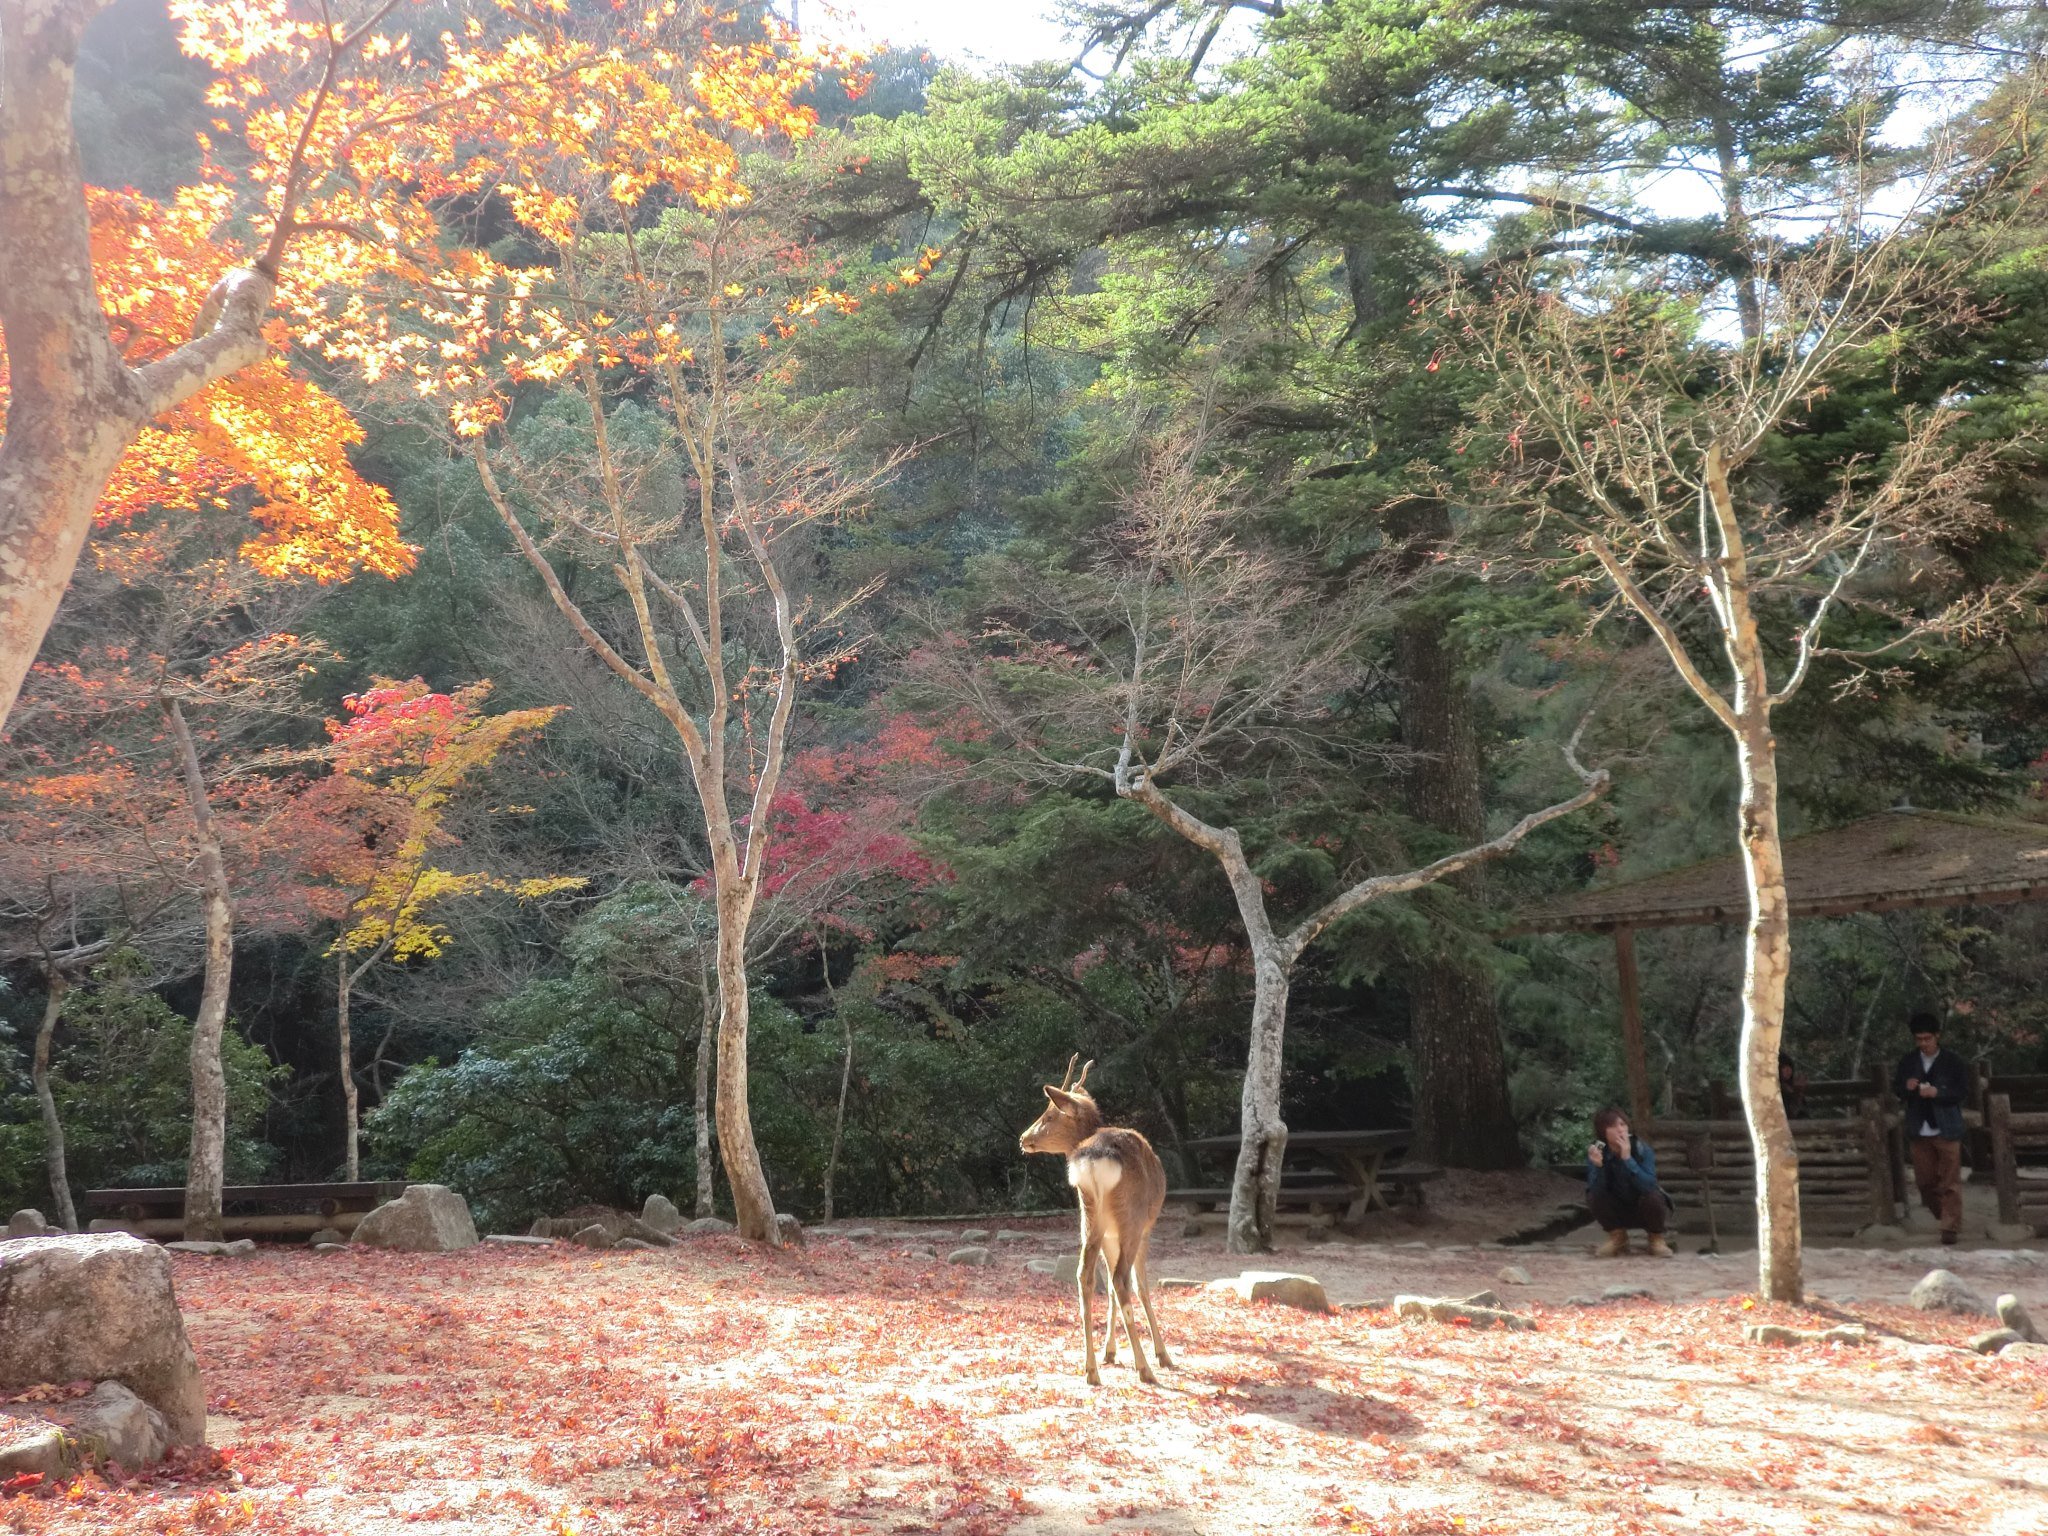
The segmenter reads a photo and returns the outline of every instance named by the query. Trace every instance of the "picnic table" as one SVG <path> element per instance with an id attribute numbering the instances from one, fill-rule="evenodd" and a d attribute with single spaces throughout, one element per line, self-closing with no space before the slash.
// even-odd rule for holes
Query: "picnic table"
<path id="1" fill-rule="evenodd" d="M 1313 1215 L 1333 1205 L 1342 1205 L 1344 1222 L 1357 1222 L 1371 1209 L 1388 1210 L 1404 1189 L 1421 1201 L 1423 1184 L 1441 1175 L 1441 1169 L 1399 1162 L 1413 1138 L 1407 1129 L 1292 1131 L 1287 1138 L 1278 1204 L 1285 1207 L 1307 1207 Z M 1242 1140 L 1237 1134 L 1191 1139 L 1181 1145 L 1193 1157 L 1227 1154 L 1234 1160 Z M 1201 1207 L 1227 1202 L 1230 1192 L 1227 1187 L 1169 1190 L 1167 1197 Z"/>
<path id="2" fill-rule="evenodd" d="M 227 1237 L 305 1237 L 323 1228 L 349 1233 L 371 1209 L 404 1193 L 403 1180 L 332 1183 L 225 1186 L 222 1191 L 223 1229 Z M 94 1231 L 124 1231 L 150 1238 L 181 1237 L 183 1230 L 184 1190 L 183 1186 L 99 1189 L 85 1192 L 86 1210 L 102 1214 L 88 1224 Z"/>

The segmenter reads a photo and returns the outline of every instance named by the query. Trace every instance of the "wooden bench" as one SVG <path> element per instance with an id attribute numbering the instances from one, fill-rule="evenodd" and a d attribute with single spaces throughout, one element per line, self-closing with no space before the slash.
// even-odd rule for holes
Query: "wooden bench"
<path id="1" fill-rule="evenodd" d="M 350 1234 L 368 1212 L 403 1193 L 404 1181 L 228 1186 L 222 1190 L 223 1230 L 225 1237 L 305 1238 L 326 1228 Z M 175 1239 L 182 1236 L 185 1192 L 182 1186 L 91 1190 L 84 1195 L 87 1211 L 105 1213 L 88 1223 L 92 1231 L 126 1231 L 142 1237 Z"/>
<path id="2" fill-rule="evenodd" d="M 1876 1223 L 1890 1224 L 1898 1219 L 1889 1132 L 1892 1120 L 1879 1100 L 1866 1096 L 1860 1113 L 1852 1118 L 1811 1118 L 1790 1122 L 1800 1165 L 1799 1183 L 1802 1225 L 1811 1230 L 1845 1233 Z M 1710 1198 L 1716 1226 L 1737 1228 L 1753 1224 L 1755 1208 L 1754 1158 L 1746 1122 L 1738 1120 L 1659 1120 L 1645 1129 L 1644 1136 L 1656 1150 L 1659 1181 L 1677 1206 L 1678 1223 L 1683 1230 L 1701 1230 Z"/>
<path id="3" fill-rule="evenodd" d="M 1294 1183 L 1284 1180 L 1275 1202 L 1278 1209 L 1307 1209 L 1311 1215 L 1342 1214 L 1353 1202 L 1356 1192 L 1350 1185 L 1334 1183 L 1310 1184 Z M 1168 1189 L 1166 1200 L 1187 1205 L 1196 1212 L 1206 1212 L 1229 1206 L 1232 1190 L 1226 1187 Z"/>
<path id="4" fill-rule="evenodd" d="M 2038 1231 L 2048 1227 L 2048 1108 L 2016 1111 L 2010 1093 L 1992 1092 L 1986 1098 L 1986 1120 L 2000 1222 L 2029 1224 Z"/>

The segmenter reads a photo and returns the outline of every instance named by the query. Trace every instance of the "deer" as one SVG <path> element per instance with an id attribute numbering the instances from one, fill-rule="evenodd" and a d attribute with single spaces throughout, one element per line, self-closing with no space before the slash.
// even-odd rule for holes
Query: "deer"
<path id="1" fill-rule="evenodd" d="M 1068 1180 L 1078 1196 L 1081 1240 L 1077 1282 L 1086 1381 L 1092 1386 L 1102 1385 L 1092 1329 L 1092 1300 L 1098 1261 L 1105 1263 L 1112 1278 L 1101 1362 L 1115 1365 L 1115 1339 L 1119 1309 L 1138 1375 L 1147 1384 L 1157 1384 L 1134 1323 L 1131 1300 L 1133 1274 L 1159 1366 L 1173 1367 L 1153 1307 L 1147 1272 L 1149 1236 L 1165 1202 L 1166 1180 L 1163 1165 L 1144 1135 L 1130 1128 L 1105 1126 L 1102 1112 L 1084 1085 L 1092 1059 L 1075 1076 L 1076 1052 L 1059 1087 L 1045 1083 L 1046 1109 L 1018 1138 L 1023 1152 L 1064 1155 Z"/>

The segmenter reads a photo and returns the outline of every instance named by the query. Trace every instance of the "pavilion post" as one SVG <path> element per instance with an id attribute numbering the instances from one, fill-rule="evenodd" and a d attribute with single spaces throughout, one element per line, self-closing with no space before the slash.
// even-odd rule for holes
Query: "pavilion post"
<path id="1" fill-rule="evenodd" d="M 1638 1126 L 1647 1126 L 1651 1119 L 1650 1090 L 1646 1048 L 1640 1002 L 1640 991 L 1632 928 L 1618 925 L 1613 931 L 1617 965 L 1625 1062 L 1628 1080 L 1631 1119 Z"/>

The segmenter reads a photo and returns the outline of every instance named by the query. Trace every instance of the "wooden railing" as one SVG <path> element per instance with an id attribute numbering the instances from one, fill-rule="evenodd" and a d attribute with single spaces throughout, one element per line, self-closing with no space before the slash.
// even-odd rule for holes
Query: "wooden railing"
<path id="1" fill-rule="evenodd" d="M 2000 1221 L 2006 1223 L 2026 1223 L 2038 1229 L 2048 1228 L 2048 1109 L 2014 1110 L 2012 1093 L 1993 1091 L 1986 1096 L 1986 1118 Z M 2041 1173 L 2041 1177 L 2023 1177 L 2022 1170 Z"/>
<path id="2" fill-rule="evenodd" d="M 1877 1098 L 1865 1096 L 1853 1117 L 1796 1119 L 1791 1125 L 1800 1165 L 1799 1183 L 1802 1224 L 1811 1230 L 1842 1232 L 1895 1221 L 1902 1177 L 1893 1153 L 1894 1116 Z M 1705 1224 L 1709 1200 L 1715 1225 L 1737 1229 L 1754 1223 L 1755 1185 L 1754 1160 L 1747 1123 L 1739 1119 L 1671 1120 L 1657 1120 L 1644 1132 L 1656 1150 L 1659 1180 L 1677 1205 L 1680 1225 L 1694 1231 Z"/>

